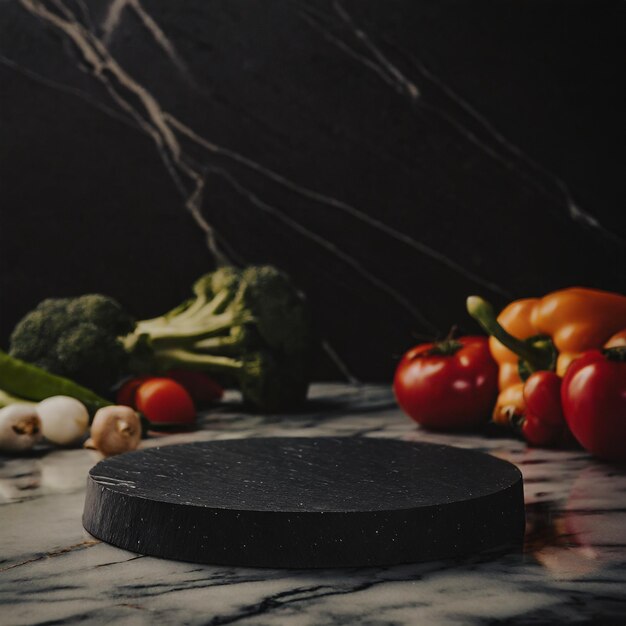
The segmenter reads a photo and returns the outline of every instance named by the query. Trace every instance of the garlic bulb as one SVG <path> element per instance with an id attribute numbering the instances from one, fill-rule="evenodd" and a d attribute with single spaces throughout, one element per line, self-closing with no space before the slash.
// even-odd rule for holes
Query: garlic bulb
<path id="1" fill-rule="evenodd" d="M 0 451 L 15 452 L 24 451 L 32 448 L 41 438 L 41 422 L 36 411 L 36 407 L 32 404 L 20 403 L 12 404 L 0 409 Z"/>
<path id="2" fill-rule="evenodd" d="M 91 436 L 84 446 L 90 448 L 95 448 L 105 456 L 110 456 L 132 450 L 137 448 L 141 439 L 141 423 L 138 415 L 132 408 L 125 406 L 109 406 L 99 409 L 95 415 L 91 428 Z"/>
<path id="3" fill-rule="evenodd" d="M 76 444 L 83 436 L 87 430 L 89 419 L 88 411 L 84 405 L 76 399 L 68 396 L 52 396 L 42 401 L 37 405 L 36 410 L 41 420 L 43 436 L 51 442 L 60 445 L 69 445 Z"/>

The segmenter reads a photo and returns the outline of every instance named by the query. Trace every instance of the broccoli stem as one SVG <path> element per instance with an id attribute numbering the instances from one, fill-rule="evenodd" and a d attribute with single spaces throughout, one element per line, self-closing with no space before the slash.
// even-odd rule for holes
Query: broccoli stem
<path id="1" fill-rule="evenodd" d="M 137 326 L 146 329 L 142 331 L 151 335 L 157 329 L 162 330 L 171 326 L 183 326 L 191 321 L 196 324 L 200 320 L 204 320 L 204 318 L 213 316 L 219 313 L 223 313 L 232 296 L 228 290 L 225 289 L 221 291 L 210 300 L 205 295 L 199 294 L 196 298 L 188 299 L 170 311 L 160 316 L 144 320 L 137 322 Z"/>
<path id="2" fill-rule="evenodd" d="M 202 320 L 192 320 L 194 325 L 176 325 L 171 323 L 164 325 L 151 322 L 139 322 L 133 334 L 134 336 L 145 334 L 149 335 L 151 340 L 156 347 L 160 344 L 173 342 L 196 341 L 227 332 L 234 326 L 253 321 L 248 314 L 235 314 L 228 311 L 223 313 L 206 317 L 202 315 Z"/>
<path id="3" fill-rule="evenodd" d="M 154 354 L 155 359 L 161 368 L 168 369 L 183 368 L 201 370 L 209 370 L 216 373 L 237 374 L 244 366 L 243 362 L 232 358 L 220 356 L 208 355 L 202 355 L 179 348 L 156 350 Z"/>
<path id="4" fill-rule="evenodd" d="M 224 306 L 231 297 L 231 293 L 227 290 L 222 290 L 209 301 L 206 297 L 199 297 L 187 308 L 172 319 L 172 323 L 179 324 L 183 324 L 191 320 L 199 314 L 202 313 L 202 318 L 216 315 L 223 312 Z"/>
<path id="5" fill-rule="evenodd" d="M 245 346 L 241 339 L 231 336 L 221 337 L 217 337 L 212 337 L 196 341 L 193 345 L 193 349 L 205 353 L 203 352 L 214 353 L 233 352 L 240 346 Z"/>

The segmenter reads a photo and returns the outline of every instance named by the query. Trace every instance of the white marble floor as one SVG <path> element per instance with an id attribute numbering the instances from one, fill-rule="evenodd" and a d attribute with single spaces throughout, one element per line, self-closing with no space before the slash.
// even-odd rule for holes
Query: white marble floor
<path id="1" fill-rule="evenodd" d="M 626 470 L 592 460 L 585 452 L 533 450 L 513 439 L 437 435 L 420 430 L 399 412 L 388 389 L 374 386 L 315 385 L 308 409 L 297 415 L 274 417 L 251 416 L 239 412 L 236 404 L 207 413 L 198 432 L 150 439 L 144 445 L 240 437 L 348 435 L 440 442 L 485 451 L 517 464 L 524 474 L 527 511 L 527 534 L 524 553 L 382 568 L 339 570 L 276 570 L 221 567 L 160 560 L 123 551 L 93 539 L 81 527 L 86 473 L 97 459 L 87 450 L 40 451 L 29 458 L 0 458 L 0 625 L 71 623 L 253 625 L 281 625 L 316 626 L 352 624 L 383 626 L 406 624 L 473 624 L 626 623 Z"/>

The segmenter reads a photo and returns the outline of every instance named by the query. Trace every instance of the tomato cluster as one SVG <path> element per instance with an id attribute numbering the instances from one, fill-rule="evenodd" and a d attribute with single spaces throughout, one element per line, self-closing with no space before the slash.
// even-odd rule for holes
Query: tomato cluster
<path id="1" fill-rule="evenodd" d="M 150 376 L 143 376 L 127 380 L 119 389 L 117 395 L 118 404 L 130 406 L 138 410 L 155 428 L 182 427 L 194 425 L 196 417 L 196 407 L 203 407 L 222 398 L 223 390 L 214 380 L 200 372 L 181 370 L 171 370 L 158 377 Z"/>
<path id="2" fill-rule="evenodd" d="M 587 351 L 571 362 L 562 379 L 554 371 L 542 370 L 532 373 L 523 385 L 518 385 L 520 398 L 511 397 L 509 423 L 518 427 L 529 445 L 540 446 L 568 447 L 577 441 L 587 450 L 599 458 L 615 461 L 626 461 L 626 346 L 620 343 L 614 347 Z M 398 364 L 394 379 L 394 390 L 398 403 L 407 415 L 424 427 L 435 430 L 465 430 L 489 421 L 498 389 L 498 368 L 489 351 L 488 339 L 484 337 L 465 337 L 437 343 L 421 344 L 408 351 Z M 503 406 L 496 406 L 497 414 Z"/>

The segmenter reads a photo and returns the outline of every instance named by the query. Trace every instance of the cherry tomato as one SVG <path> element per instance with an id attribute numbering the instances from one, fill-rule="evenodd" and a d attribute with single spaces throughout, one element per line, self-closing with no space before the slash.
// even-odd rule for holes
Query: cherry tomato
<path id="1" fill-rule="evenodd" d="M 548 446 L 554 443 L 560 433 L 560 429 L 556 429 L 552 426 L 544 422 L 532 414 L 526 416 L 522 426 L 522 433 L 525 439 L 530 445 L 540 447 Z"/>
<path id="2" fill-rule="evenodd" d="M 560 448 L 571 448 L 575 442 L 563 414 L 561 395 L 562 379 L 555 373 L 551 371 L 539 371 L 532 374 L 524 384 L 523 392 L 525 405 L 525 417 L 521 428 L 523 436 L 530 445 L 542 447 L 552 446 Z"/>
<path id="3" fill-rule="evenodd" d="M 137 388 L 135 395 L 136 408 L 150 421 L 160 424 L 164 423 L 173 424 L 188 424 L 194 422 L 196 414 L 195 407 L 191 397 L 182 385 L 168 378 L 150 378 Z"/>
<path id="4" fill-rule="evenodd" d="M 183 386 L 191 396 L 196 405 L 201 406 L 210 404 L 220 400 L 223 396 L 224 391 L 222 387 L 210 377 L 202 372 L 187 370 L 171 370 L 164 373 L 164 376 L 177 382 Z"/>
<path id="5" fill-rule="evenodd" d="M 142 383 L 151 378 L 152 377 L 146 375 L 130 379 L 124 382 L 117 392 L 116 397 L 117 404 L 135 408 L 135 395 L 137 390 Z"/>
<path id="6" fill-rule="evenodd" d="M 498 370 L 497 365 L 491 356 L 487 337 L 468 337 L 419 345 L 408 351 L 398 365 L 394 379 L 394 391 L 399 404 L 406 414 L 424 427 L 437 430 L 467 429 L 488 421 L 496 398 Z"/>
<path id="7" fill-rule="evenodd" d="M 539 371 L 532 374 L 527 380 L 524 386 L 524 398 L 528 412 L 544 423 L 559 429 L 566 426 L 561 404 L 561 387 L 562 379 L 555 373 L 551 371 Z"/>

